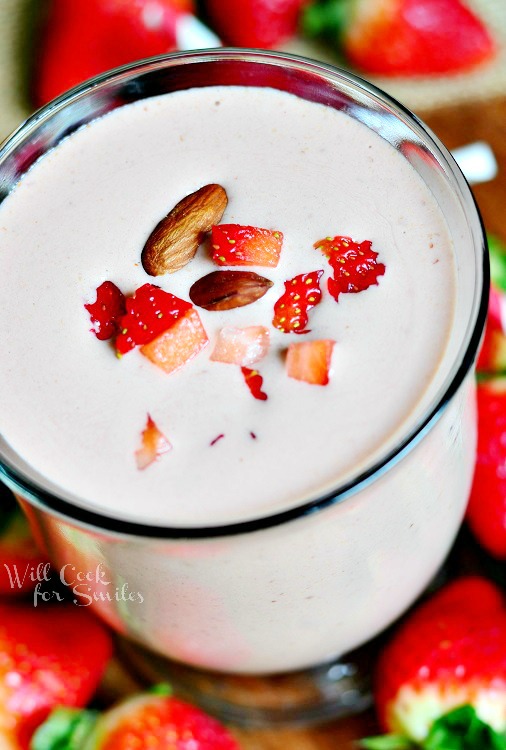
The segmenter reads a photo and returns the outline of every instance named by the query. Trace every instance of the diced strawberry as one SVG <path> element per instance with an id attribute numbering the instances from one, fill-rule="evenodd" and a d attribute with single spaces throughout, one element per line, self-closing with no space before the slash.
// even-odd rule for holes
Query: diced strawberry
<path id="1" fill-rule="evenodd" d="M 262 400 L 267 400 L 268 397 L 266 393 L 262 391 L 263 382 L 263 378 L 258 371 L 254 369 L 250 369 L 246 367 L 242 367 L 241 370 L 248 388 L 255 399 Z"/>
<path id="2" fill-rule="evenodd" d="M 321 300 L 322 295 L 319 284 L 323 271 L 319 270 L 313 272 L 299 275 L 285 282 L 285 292 L 274 305 L 274 311 L 273 326 L 286 333 L 304 334 L 310 332 L 306 327 L 308 320 L 308 311 L 318 304 Z"/>
<path id="3" fill-rule="evenodd" d="M 274 267 L 278 265 L 284 235 L 279 231 L 235 224 L 222 224 L 212 227 L 212 237 L 213 261 L 220 266 L 229 265 L 249 265 Z"/>
<path id="4" fill-rule="evenodd" d="M 172 446 L 166 437 L 159 429 L 148 413 L 147 418 L 146 426 L 141 435 L 141 446 L 135 453 L 137 467 L 140 471 L 146 468 L 164 454 L 171 450 Z"/>
<path id="5" fill-rule="evenodd" d="M 371 286 L 378 284 L 378 276 L 385 274 L 385 265 L 376 261 L 379 254 L 372 250 L 372 242 L 366 241 L 359 243 L 346 236 L 337 236 L 326 238 L 315 243 L 314 247 L 321 251 L 327 256 L 335 276 L 328 281 L 328 288 L 331 295 L 337 300 L 341 293 L 357 293 L 365 290 Z"/>
<path id="6" fill-rule="evenodd" d="M 332 354 L 335 341 L 331 340 L 318 340 L 314 341 L 305 341 L 290 344 L 287 352 L 286 361 L 286 370 L 289 377 L 306 382 L 310 384 L 321 385 L 327 385 L 329 381 L 329 376 Z"/>
<path id="7" fill-rule="evenodd" d="M 98 339 L 103 340 L 108 340 L 118 333 L 121 317 L 126 313 L 125 297 L 118 287 L 112 281 L 105 281 L 96 290 L 97 300 L 93 303 L 83 305 L 88 312 L 93 326 L 92 330 Z"/>
<path id="8" fill-rule="evenodd" d="M 196 356 L 208 344 L 208 338 L 197 311 L 190 306 L 167 330 L 140 348 L 140 352 L 152 362 L 167 373 L 171 373 L 179 369 L 187 362 Z"/>
<path id="9" fill-rule="evenodd" d="M 119 355 L 123 355 L 138 345 L 148 344 L 169 328 L 188 311 L 193 308 L 191 304 L 169 293 L 150 283 L 147 283 L 135 291 L 132 297 L 126 298 L 126 314 L 119 319 L 120 333 L 116 339 L 116 350 Z"/>
<path id="10" fill-rule="evenodd" d="M 270 340 L 269 330 L 263 326 L 251 326 L 244 328 L 226 327 L 221 329 L 210 359 L 215 361 L 245 366 L 249 366 L 262 359 L 268 352 Z"/>

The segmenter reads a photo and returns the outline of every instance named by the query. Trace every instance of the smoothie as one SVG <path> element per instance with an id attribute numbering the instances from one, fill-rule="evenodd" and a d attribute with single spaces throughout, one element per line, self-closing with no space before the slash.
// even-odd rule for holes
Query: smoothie
<path id="1" fill-rule="evenodd" d="M 96 595 L 96 610 L 117 629 L 161 654 L 192 665 L 233 673 L 270 673 L 312 666 L 349 651 L 383 629 L 420 594 L 442 562 L 462 519 L 473 468 L 475 425 L 471 363 L 479 333 L 482 234 L 467 188 L 415 121 L 338 72 L 312 63 L 226 49 L 147 64 L 120 77 L 128 95 L 166 91 L 166 83 L 186 89 L 126 104 L 78 129 L 32 166 L 1 204 L 0 425 L 6 462 L 38 487 L 35 493 L 10 477 L 54 561 L 88 571 L 100 564 L 112 586 L 142 593 L 142 600 L 117 603 Z M 169 375 L 135 348 L 117 359 L 114 342 L 97 339 L 87 309 L 102 282 L 111 281 L 128 297 L 148 282 L 192 305 L 190 291 L 207 273 L 231 269 L 213 262 L 213 242 L 206 237 L 193 259 L 176 272 L 149 277 L 140 261 L 143 248 L 154 228 L 180 201 L 205 186 L 219 184 L 229 198 L 220 223 L 251 226 L 284 235 L 277 265 L 242 268 L 265 277 L 264 294 L 250 304 L 221 311 L 194 306 L 209 342 L 194 357 Z M 371 244 L 381 272 L 363 292 L 330 294 L 332 268 L 319 241 L 340 236 Z M 255 398 L 238 365 L 222 362 L 215 352 L 224 328 L 253 328 L 267 331 L 268 352 L 250 366 L 260 372 L 262 398 Z M 305 333 L 285 332 L 274 324 L 286 282 L 303 273 L 320 276 L 321 301 L 312 300 Z M 292 344 L 326 341 L 328 384 L 314 384 L 290 377 Z M 139 445 L 150 418 L 166 441 L 158 459 L 139 469 Z M 88 90 L 74 119 L 108 101 L 118 103 L 118 78 L 108 87 Z M 446 400 L 437 418 L 368 481 L 354 481 L 397 449 Z M 283 88 L 315 92 L 335 108 L 262 85 L 267 74 Z M 353 488 L 308 514 L 299 507 L 347 484 Z M 222 84 L 192 89 L 191 81 Z M 237 86 L 238 80 L 259 81 L 259 86 Z"/>
<path id="2" fill-rule="evenodd" d="M 443 217 L 431 193 L 401 155 L 377 135 L 342 112 L 267 88 L 211 87 L 180 92 L 124 107 L 73 134 L 34 166 L 0 207 L 2 254 L 0 335 L 4 353 L 0 363 L 2 432 L 9 444 L 49 485 L 75 502 L 115 516 L 164 525 L 215 525 L 266 515 L 312 499 L 354 476 L 394 446 L 425 409 L 441 382 L 437 370 L 444 354 L 454 313 L 455 264 L 452 243 Z M 209 339 L 209 345 L 177 372 L 167 375 L 135 350 L 117 360 L 112 346 L 95 338 L 85 304 L 95 300 L 95 288 L 111 279 L 127 296 L 148 281 L 188 301 L 191 284 L 217 268 L 206 244 L 182 270 L 154 278 L 147 275 L 140 262 L 141 249 L 154 226 L 181 199 L 209 182 L 222 184 L 229 198 L 222 222 L 276 229 L 284 234 L 278 266 L 251 268 L 274 283 L 254 304 L 221 312 L 196 308 Z M 326 287 L 332 271 L 324 254 L 313 246 L 321 238 L 336 235 L 371 241 L 385 270 L 375 283 L 359 294 L 341 294 L 337 303 Z M 255 365 L 262 376 L 266 402 L 252 398 L 238 367 L 211 360 L 219 330 L 229 327 L 263 326 L 269 330 L 270 352 Z M 285 333 L 272 326 L 273 309 L 289 278 L 322 269 L 322 300 L 310 313 L 308 334 Z M 334 340 L 329 383 L 323 387 L 287 378 L 284 355 L 290 343 L 304 340 Z M 134 458 L 148 413 L 173 447 L 172 451 L 141 472 Z"/>

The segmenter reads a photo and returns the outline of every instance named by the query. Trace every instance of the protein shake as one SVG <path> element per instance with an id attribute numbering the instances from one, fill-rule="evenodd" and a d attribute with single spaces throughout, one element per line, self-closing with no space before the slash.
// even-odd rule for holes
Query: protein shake
<path id="1" fill-rule="evenodd" d="M 0 207 L 3 267 L 0 283 L 4 303 L 0 323 L 4 354 L 0 363 L 2 432 L 9 448 L 33 469 L 41 486 L 85 509 L 143 524 L 196 528 L 251 521 L 302 505 L 355 478 L 395 448 L 425 414 L 448 374 L 458 270 L 454 240 L 433 194 L 400 152 L 362 123 L 338 110 L 269 88 L 212 85 L 155 97 L 118 109 L 76 131 L 33 166 Z M 469 429 L 449 456 L 439 449 L 461 425 L 451 414 L 437 426 L 435 439 L 421 443 L 417 459 L 410 455 L 390 489 L 382 491 L 383 478 L 370 488 L 367 510 L 362 495 L 327 510 L 327 522 L 316 516 L 245 537 L 194 543 L 166 542 L 163 556 L 150 561 L 143 542 L 132 546 L 126 558 L 117 544 L 106 555 L 89 539 L 85 550 L 129 582 L 141 575 L 146 585 L 166 587 L 163 597 L 147 596 L 128 622 L 130 632 L 158 650 L 188 662 L 230 671 L 271 672 L 314 664 L 361 643 L 386 624 L 416 595 L 439 563 L 463 513 L 474 445 L 471 411 L 465 407 Z M 209 342 L 178 371 L 167 374 L 135 349 L 117 359 L 113 343 L 97 340 L 87 310 L 104 280 L 112 281 L 127 297 L 149 282 L 193 305 L 188 292 L 196 281 L 221 268 L 213 258 L 212 239 L 206 239 L 192 260 L 175 273 L 149 277 L 141 265 L 141 251 L 150 233 L 164 215 L 182 199 L 207 184 L 223 185 L 229 199 L 221 223 L 264 228 L 283 235 L 278 265 L 243 268 L 273 283 L 254 303 L 228 310 L 207 310 L 194 305 Z M 333 297 L 328 288 L 333 269 L 317 241 L 337 236 L 371 244 L 384 270 L 366 290 Z M 222 330 L 252 327 L 268 329 L 268 352 L 250 367 L 260 374 L 266 399 L 254 398 L 239 366 L 212 357 Z M 273 311 L 290 279 L 320 271 L 321 301 L 309 311 L 308 333 L 284 332 L 273 324 Z M 317 385 L 288 377 L 285 353 L 291 344 L 306 341 L 332 341 L 327 384 Z M 171 446 L 142 470 L 135 459 L 148 417 Z M 49 543 L 60 560 L 70 554 L 55 535 Z M 294 627 L 281 637 L 277 624 L 284 619 Z M 469 397 L 461 392 L 458 419 Z M 384 596 L 395 577 L 396 592 Z M 146 633 L 145 620 L 158 622 Z"/>

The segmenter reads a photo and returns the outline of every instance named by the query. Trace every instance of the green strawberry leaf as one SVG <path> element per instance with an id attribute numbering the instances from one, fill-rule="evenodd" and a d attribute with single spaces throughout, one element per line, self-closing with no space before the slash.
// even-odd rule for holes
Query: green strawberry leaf
<path id="1" fill-rule="evenodd" d="M 30 745 L 30 750 L 83 750 L 85 741 L 90 735 L 97 721 L 98 712 L 94 711 L 65 708 L 56 708 L 50 715 L 43 724 L 41 724 L 33 736 Z"/>
<path id="2" fill-rule="evenodd" d="M 506 750 L 506 738 L 495 731 L 478 717 L 474 708 L 468 704 L 450 712 L 435 721 L 427 737 L 422 746 L 425 750 Z"/>
<path id="3" fill-rule="evenodd" d="M 348 24 L 348 20 L 350 16 L 350 7 L 353 0 L 316 0 L 303 8 L 301 16 L 300 25 L 302 33 L 311 38 L 321 38 L 339 47 L 341 43 L 342 36 Z"/>
<path id="4" fill-rule="evenodd" d="M 490 258 L 490 264 L 491 280 L 494 286 L 501 291 L 506 292 L 506 246 L 496 237 L 492 235 L 487 235 Z"/>
<path id="5" fill-rule="evenodd" d="M 368 738 L 359 741 L 358 746 L 366 750 L 411 750 L 418 747 L 406 738 L 400 735 L 389 734 L 386 735 Z"/>

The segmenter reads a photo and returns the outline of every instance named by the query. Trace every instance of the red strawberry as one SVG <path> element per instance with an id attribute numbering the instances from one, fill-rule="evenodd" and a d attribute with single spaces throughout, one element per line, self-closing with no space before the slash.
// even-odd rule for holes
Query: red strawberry
<path id="1" fill-rule="evenodd" d="M 322 295 L 320 290 L 319 281 L 323 271 L 319 270 L 314 272 L 299 275 L 285 282 L 285 292 L 274 305 L 274 311 L 273 326 L 286 333 L 304 334 L 310 332 L 306 327 L 308 320 L 308 311 L 319 303 Z"/>
<path id="2" fill-rule="evenodd" d="M 170 328 L 142 347 L 139 351 L 153 363 L 169 374 L 179 369 L 198 354 L 208 344 L 208 338 L 196 309 L 190 308 L 172 324 Z"/>
<path id="3" fill-rule="evenodd" d="M 495 51 L 494 41 L 481 21 L 462 0 L 316 0 L 305 10 L 302 26 L 309 36 L 323 37 L 333 45 L 342 50 L 352 64 L 369 73 L 391 76 L 408 76 L 446 74 L 470 69 L 491 58 Z"/>
<path id="4" fill-rule="evenodd" d="M 181 14 L 194 12 L 194 0 L 70 0 L 52 0 L 49 4 L 42 35 L 41 48 L 38 55 L 34 96 L 35 104 L 40 106 L 72 87 L 97 74 L 134 60 L 165 53 L 176 49 L 177 22 Z"/>
<path id="5" fill-rule="evenodd" d="M 141 440 L 141 447 L 135 453 L 138 470 L 142 470 L 146 468 L 164 454 L 170 451 L 172 447 L 170 443 L 163 433 L 158 428 L 148 413 L 147 418 L 146 426 L 142 433 Z"/>
<path id="6" fill-rule="evenodd" d="M 385 273 L 385 265 L 377 262 L 378 253 L 372 250 L 372 244 L 369 240 L 358 243 L 348 237 L 342 236 L 328 237 L 315 243 L 314 247 L 321 251 L 327 256 L 335 277 L 328 280 L 328 288 L 331 295 L 337 300 L 341 293 L 357 293 L 365 290 L 371 286 L 379 284 L 377 278 Z"/>
<path id="7" fill-rule="evenodd" d="M 26 518 L 13 497 L 6 488 L 2 487 L 0 491 L 1 495 L 0 528 L 0 594 L 13 594 L 26 592 L 34 588 L 34 583 L 30 576 L 30 572 L 47 561 L 38 549 L 32 536 Z"/>
<path id="8" fill-rule="evenodd" d="M 114 283 L 110 281 L 105 281 L 96 290 L 97 298 L 95 302 L 90 304 L 85 304 L 85 309 L 89 312 L 91 321 L 93 326 L 92 330 L 98 339 L 103 340 L 108 340 L 117 334 L 120 329 L 119 324 L 120 318 L 126 313 L 125 300 L 124 295 Z"/>
<path id="9" fill-rule="evenodd" d="M 226 43 L 235 46 L 263 48 L 273 48 L 283 43 L 295 35 L 297 29 L 299 13 L 308 0 L 205 0 L 204 6 L 212 26 Z"/>
<path id="10" fill-rule="evenodd" d="M 389 745 L 385 737 L 382 745 L 365 742 L 363 747 L 413 748 L 402 736 L 423 743 L 419 746 L 434 750 L 450 748 L 474 748 L 482 750 L 502 747 L 488 742 L 488 736 L 506 731 L 506 606 L 501 592 L 491 583 L 480 577 L 466 577 L 453 582 L 415 610 L 401 625 L 383 651 L 377 664 L 375 696 L 379 721 L 385 729 L 395 733 Z M 468 739 L 473 734 L 482 738 L 483 742 L 459 744 L 457 738 L 449 739 L 456 730 Z M 458 709 L 444 719 L 438 719 L 447 712 Z M 480 723 L 487 722 L 491 729 Z"/>
<path id="11" fill-rule="evenodd" d="M 480 543 L 492 554 L 501 559 L 506 560 L 506 376 L 502 375 L 489 380 L 479 380 L 478 385 L 478 447 L 474 478 L 467 513 L 467 521 Z"/>
<path id="12" fill-rule="evenodd" d="M 213 352 L 210 360 L 244 366 L 249 366 L 262 359 L 268 352 L 270 341 L 269 330 L 263 326 L 250 326 L 245 328 L 226 327 L 220 330 Z"/>
<path id="13" fill-rule="evenodd" d="M 123 355 L 138 345 L 146 345 L 168 329 L 193 306 L 189 303 L 180 299 L 152 284 L 147 283 L 135 291 L 132 297 L 126 298 L 126 314 L 121 317 L 119 321 L 121 332 L 116 339 L 116 350 L 119 355 Z"/>
<path id="14" fill-rule="evenodd" d="M 503 321 L 506 321 L 506 248 L 500 240 L 492 236 L 488 236 L 488 243 L 490 254 L 491 284 L 487 319 L 484 338 L 477 362 L 477 369 L 481 372 L 497 372 L 506 369 L 506 338 Z"/>
<path id="15" fill-rule="evenodd" d="M 234 224 L 223 224 L 212 227 L 212 237 L 213 261 L 220 266 L 227 265 L 248 265 L 276 267 L 278 263 L 284 235 L 278 231 Z"/>
<path id="16" fill-rule="evenodd" d="M 0 741 L 5 738 L 17 747 L 28 748 L 30 738 L 34 730 L 55 706 L 81 706 L 87 703 L 95 691 L 111 654 L 112 646 L 109 634 L 96 618 L 82 607 L 63 603 L 52 606 L 40 606 L 0 603 Z"/>
<path id="17" fill-rule="evenodd" d="M 130 697 L 101 715 L 88 711 L 57 710 L 36 733 L 32 750 L 59 750 L 63 748 L 79 750 L 144 750 L 240 750 L 236 740 L 218 721 L 192 705 L 169 695 L 169 690 L 160 686 L 150 692 Z"/>
<path id="18" fill-rule="evenodd" d="M 329 376 L 332 354 L 333 349 L 335 342 L 331 340 L 318 340 L 316 341 L 305 341 L 290 344 L 287 352 L 286 361 L 286 370 L 289 377 L 306 382 L 310 384 L 321 385 L 327 385 L 329 381 Z"/>
<path id="19" fill-rule="evenodd" d="M 241 370 L 247 385 L 253 397 L 259 400 L 267 400 L 268 397 L 266 393 L 262 391 L 263 382 L 263 378 L 257 370 L 252 369 L 245 367 L 241 367 Z"/>

